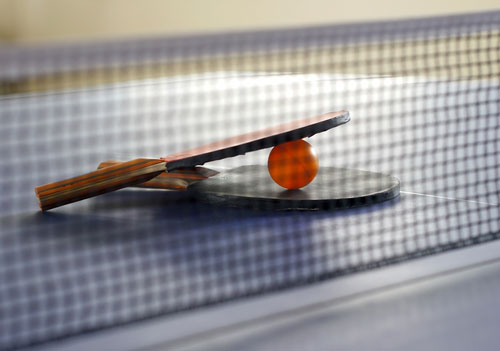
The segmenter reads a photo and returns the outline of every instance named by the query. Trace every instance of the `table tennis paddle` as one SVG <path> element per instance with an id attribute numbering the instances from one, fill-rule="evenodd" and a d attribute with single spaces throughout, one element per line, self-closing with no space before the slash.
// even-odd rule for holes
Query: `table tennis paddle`
<path id="1" fill-rule="evenodd" d="M 248 152 L 271 147 L 289 141 L 298 140 L 336 127 L 349 121 L 349 114 L 346 110 L 324 114 L 267 128 L 257 131 L 228 138 L 202 146 L 169 155 L 159 159 L 149 159 L 141 158 L 113 165 L 79 176 L 61 181 L 36 187 L 35 192 L 41 209 L 45 211 L 50 209 L 129 186 L 140 184 L 148 181 L 165 172 L 171 173 L 176 170 L 181 169 L 191 168 L 208 162 L 244 154 Z M 195 170 L 182 172 L 177 170 L 179 182 L 183 180 L 187 173 L 191 178 L 196 174 L 205 180 L 207 174 L 199 173 Z"/>

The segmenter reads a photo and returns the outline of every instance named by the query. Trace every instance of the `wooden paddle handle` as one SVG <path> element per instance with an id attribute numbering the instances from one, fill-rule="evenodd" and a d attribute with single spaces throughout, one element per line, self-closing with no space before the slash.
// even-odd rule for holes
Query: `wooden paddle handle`
<path id="1" fill-rule="evenodd" d="M 141 183 L 155 177 L 166 170 L 166 162 L 159 159 L 136 159 L 131 161 L 120 163 L 79 176 L 61 181 L 36 187 L 35 192 L 38 199 L 41 210 L 45 211 L 59 206 L 113 191 L 129 186 Z"/>
<path id="2" fill-rule="evenodd" d="M 199 166 L 195 166 L 197 167 L 182 168 L 169 172 L 163 172 L 151 179 L 142 183 L 133 185 L 136 187 L 156 189 L 161 189 L 182 191 L 187 189 L 190 185 L 206 179 L 219 173 L 219 172 L 211 169 Z M 98 166 L 98 169 L 101 169 L 123 163 L 123 162 L 111 160 L 101 162 Z"/>

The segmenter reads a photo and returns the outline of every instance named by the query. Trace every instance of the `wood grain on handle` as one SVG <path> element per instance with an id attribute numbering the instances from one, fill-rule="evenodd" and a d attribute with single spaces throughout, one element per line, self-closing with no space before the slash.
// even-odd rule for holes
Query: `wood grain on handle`
<path id="1" fill-rule="evenodd" d="M 90 173 L 61 181 L 36 187 L 35 192 L 39 202 L 40 208 L 45 211 L 59 206 L 116 190 L 129 186 L 142 183 L 150 179 L 155 177 L 166 170 L 166 163 L 159 159 L 136 159 L 131 161 L 121 163 L 97 170 Z"/>
<path id="2" fill-rule="evenodd" d="M 189 168 L 182 168 L 169 172 L 163 172 L 146 182 L 134 185 L 134 186 L 143 188 L 164 189 L 181 191 L 186 190 L 192 184 L 206 179 L 219 173 L 219 172 L 211 169 L 199 166 Z M 100 163 L 98 166 L 99 169 L 108 167 L 123 163 L 120 161 L 109 160 Z"/>

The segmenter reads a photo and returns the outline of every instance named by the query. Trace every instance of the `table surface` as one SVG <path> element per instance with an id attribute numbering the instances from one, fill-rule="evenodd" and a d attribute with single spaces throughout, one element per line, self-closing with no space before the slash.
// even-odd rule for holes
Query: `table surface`
<path id="1" fill-rule="evenodd" d="M 476 347 L 483 349 L 496 349 L 498 344 L 497 326 L 500 321 L 497 297 L 498 293 L 500 268 L 499 253 L 500 245 L 498 241 L 483 244 L 401 263 L 285 291 L 227 303 L 99 331 L 36 347 L 36 351 L 50 351 L 102 349 L 111 350 L 206 350 L 345 349 L 362 350 L 374 348 L 416 350 L 426 349 L 439 350 L 451 347 L 458 350 L 469 350 Z"/>
<path id="2" fill-rule="evenodd" d="M 500 231 L 498 83 L 474 81 L 447 81 L 410 77 L 357 77 L 311 74 L 298 75 L 227 72 L 219 74 L 166 78 L 69 91 L 0 97 L 1 181 L 3 195 L 0 201 L 0 349 L 34 344 L 48 347 L 85 337 L 91 340 L 98 334 L 160 320 L 209 311 L 312 288 L 361 274 L 365 285 L 377 271 L 356 272 L 496 239 Z M 189 193 L 126 189 L 43 213 L 39 212 L 33 190 L 34 186 L 87 172 L 103 160 L 155 157 L 280 122 L 348 108 L 352 122 L 312 138 L 323 166 L 336 166 L 389 173 L 401 180 L 401 195 L 395 199 L 375 206 L 339 211 L 263 211 L 215 206 L 193 200 Z M 492 341 L 494 331 L 487 326 L 499 322 L 488 307 L 499 286 L 487 282 L 498 281 L 498 264 L 493 264 L 476 275 L 467 273 L 429 285 L 410 286 L 339 305 L 262 329 L 258 324 L 229 333 L 227 338 L 207 334 L 207 344 L 189 344 L 192 349 L 274 349 L 282 346 L 340 348 L 398 347 L 440 345 L 451 337 L 442 325 L 449 322 L 453 345 L 472 334 L 459 332 L 485 315 L 484 328 L 470 332 Z M 221 170 L 247 164 L 265 164 L 266 150 L 208 164 Z M 203 336 L 207 326 L 189 326 L 184 333 Z M 432 317 L 435 306 L 450 304 L 456 299 L 457 309 L 450 307 Z M 423 324 L 437 322 L 442 329 L 421 331 Z M 473 317 L 460 325 L 452 311 Z M 129 344 L 131 350 L 152 345 L 145 337 L 142 344 Z M 408 338 L 388 332 L 404 328 Z M 193 307 L 223 303 L 186 312 Z M 239 312 L 250 317 L 252 307 Z M 389 283 L 389 272 L 380 281 Z M 489 296 L 481 303 L 476 296 Z M 410 267 L 420 259 L 404 263 Z M 481 295 L 471 287 L 476 283 Z"/>

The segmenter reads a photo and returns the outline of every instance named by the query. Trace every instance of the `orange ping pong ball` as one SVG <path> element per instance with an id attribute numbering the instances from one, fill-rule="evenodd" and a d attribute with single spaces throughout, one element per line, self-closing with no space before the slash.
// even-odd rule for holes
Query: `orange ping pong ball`
<path id="1" fill-rule="evenodd" d="M 288 189 L 298 189 L 303 187 L 310 183 L 316 176 L 319 167 L 318 158 L 315 151 L 310 144 L 303 140 L 297 140 L 278 145 L 273 148 L 268 159 L 268 169 L 271 176 L 274 181 L 281 186 Z"/>

